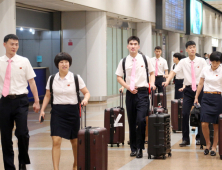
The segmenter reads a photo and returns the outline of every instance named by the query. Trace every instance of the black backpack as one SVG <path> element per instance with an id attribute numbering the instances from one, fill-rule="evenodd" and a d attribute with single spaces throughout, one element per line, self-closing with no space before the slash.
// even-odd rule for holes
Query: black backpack
<path id="1" fill-rule="evenodd" d="M 74 81 L 75 83 L 77 96 L 79 109 L 80 113 L 81 113 L 81 101 L 79 89 L 79 83 L 77 74 L 74 74 Z M 55 76 L 55 74 L 51 76 L 50 79 L 50 87 L 51 101 L 51 107 L 53 107 L 53 90 L 52 86 Z M 81 118 L 81 114 L 80 115 Z"/>
<path id="2" fill-rule="evenodd" d="M 147 76 L 147 81 L 149 85 L 148 69 L 148 66 L 146 57 L 143 53 L 139 51 L 138 53 L 141 54 L 145 63 L 145 67 Z M 126 77 L 125 66 L 126 58 L 127 57 L 123 58 L 122 65 L 124 76 L 124 81 L 126 81 Z"/>

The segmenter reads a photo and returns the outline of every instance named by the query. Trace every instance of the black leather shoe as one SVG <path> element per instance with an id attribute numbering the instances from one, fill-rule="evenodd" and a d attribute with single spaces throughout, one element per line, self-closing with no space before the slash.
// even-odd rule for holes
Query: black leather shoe
<path id="1" fill-rule="evenodd" d="M 136 156 L 136 151 L 132 152 L 130 154 L 131 158 L 132 157 Z"/>
<path id="2" fill-rule="evenodd" d="M 211 151 L 210 154 L 212 156 L 216 156 L 216 152 L 215 151 Z"/>
<path id="3" fill-rule="evenodd" d="M 208 155 L 209 153 L 209 149 L 205 149 L 204 151 L 204 155 Z"/>
<path id="4" fill-rule="evenodd" d="M 136 158 L 142 158 L 143 157 L 143 153 L 142 149 L 137 149 Z"/>
<path id="5" fill-rule="evenodd" d="M 26 168 L 26 164 L 19 164 L 19 170 L 28 170 Z"/>
<path id="6" fill-rule="evenodd" d="M 200 140 L 198 140 L 200 139 L 196 140 L 196 145 L 200 145 Z"/>
<path id="7" fill-rule="evenodd" d="M 190 143 L 189 141 L 184 141 L 186 140 L 182 141 L 183 142 L 179 144 L 180 147 L 184 147 L 191 144 Z"/>

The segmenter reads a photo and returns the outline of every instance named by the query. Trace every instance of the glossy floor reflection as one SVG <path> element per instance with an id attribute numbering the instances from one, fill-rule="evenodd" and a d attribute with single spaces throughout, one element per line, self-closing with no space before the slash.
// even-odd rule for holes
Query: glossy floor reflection
<path id="1" fill-rule="evenodd" d="M 216 157 L 204 156 L 203 151 L 198 148 L 200 147 L 195 145 L 195 132 L 191 132 L 191 145 L 183 148 L 179 147 L 179 143 L 181 142 L 181 133 L 172 133 L 172 157 L 168 158 L 165 160 L 160 159 L 156 160 L 153 159 L 149 160 L 147 158 L 147 150 L 144 150 L 144 157 L 141 159 L 137 159 L 129 156 L 130 152 L 129 144 L 127 146 L 127 142 L 129 138 L 129 130 L 127 120 L 127 115 L 126 115 L 125 138 L 125 146 L 120 145 L 119 149 L 115 144 L 112 148 L 109 145 L 108 150 L 108 169 L 111 170 L 157 170 L 167 170 L 165 169 L 174 170 L 210 170 L 217 170 L 222 168 L 222 160 L 219 159 L 218 152 Z M 29 153 L 31 161 L 31 164 L 27 166 L 27 170 L 53 170 L 51 154 L 51 148 L 52 146 L 50 134 L 50 105 L 46 111 L 46 116 L 44 124 L 39 124 L 38 119 L 38 114 L 34 113 L 31 107 L 28 117 L 28 124 L 30 132 L 30 146 Z M 87 126 L 97 126 L 104 127 L 104 109 L 110 107 L 119 106 L 119 97 L 109 99 L 107 102 L 97 103 L 92 103 L 87 106 Z M 63 139 L 61 151 L 60 170 L 72 170 L 73 158 L 71 146 L 70 141 Z M 171 110 L 170 106 L 171 104 L 171 100 L 174 96 L 174 88 L 169 86 L 167 89 L 167 96 L 168 100 L 167 103 L 169 114 Z M 18 169 L 18 162 L 17 157 L 18 153 L 17 146 L 17 139 L 13 136 L 14 147 L 15 153 L 15 164 Z M 0 152 L 0 170 L 4 169 L 2 157 L 2 152 Z"/>

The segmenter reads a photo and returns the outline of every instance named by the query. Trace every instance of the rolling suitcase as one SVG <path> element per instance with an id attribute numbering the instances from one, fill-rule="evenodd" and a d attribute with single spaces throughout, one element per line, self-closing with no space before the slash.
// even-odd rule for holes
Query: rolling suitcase
<path id="1" fill-rule="evenodd" d="M 206 142 L 203 134 L 202 131 L 202 126 L 200 126 L 201 128 L 199 129 L 200 137 L 200 149 L 203 149 L 203 146 L 206 146 Z M 211 123 L 209 123 L 210 137 L 211 147 L 213 145 L 214 131 L 213 124 Z"/>
<path id="2" fill-rule="evenodd" d="M 107 131 L 105 128 L 93 127 L 88 127 L 81 129 L 78 134 L 78 146 L 77 153 L 78 157 L 77 158 L 77 162 L 78 170 L 107 170 L 108 168 L 108 157 L 107 138 Z"/>
<path id="3" fill-rule="evenodd" d="M 105 109 L 104 114 L 104 126 L 107 130 L 107 141 L 109 145 L 110 143 L 112 148 L 113 146 L 113 144 L 117 144 L 118 148 L 120 143 L 122 143 L 124 146 L 125 134 L 125 112 L 123 106 L 123 93 L 120 93 L 120 106 L 118 107 L 111 108 Z"/>
<path id="4" fill-rule="evenodd" d="M 220 114 L 219 117 L 219 123 L 218 127 L 219 125 L 218 130 L 218 139 L 219 139 L 218 143 L 219 147 L 219 153 L 221 161 L 222 159 L 222 114 Z"/>
<path id="5" fill-rule="evenodd" d="M 148 130 L 149 128 L 148 135 L 148 149 L 147 151 L 148 155 L 148 159 L 151 159 L 151 156 L 158 157 L 162 156 L 164 160 L 166 158 L 166 154 L 168 154 L 169 158 L 172 154 L 171 153 L 171 141 L 170 122 L 170 116 L 171 115 L 167 114 L 167 109 L 163 107 L 153 108 L 155 114 L 151 114 L 148 119 L 149 124 L 148 125 Z M 164 101 L 162 102 L 167 102 L 165 101 Z"/>
<path id="6" fill-rule="evenodd" d="M 175 134 L 176 132 L 177 131 L 182 131 L 182 118 L 183 120 L 182 111 L 183 99 L 173 99 L 175 100 L 171 100 L 171 119 L 172 129 Z"/>
<path id="7" fill-rule="evenodd" d="M 155 95 L 153 97 L 152 101 L 154 101 L 153 103 L 154 103 L 153 107 L 155 108 L 150 110 L 152 111 L 151 112 L 155 111 L 154 112 L 154 113 L 158 112 L 159 113 L 166 113 L 167 114 L 168 113 L 167 104 L 166 105 L 167 101 L 166 92 L 166 87 L 163 88 L 163 93 L 159 93 L 164 95 L 163 96 L 161 103 L 158 104 L 158 106 L 155 106 Z M 151 92 L 154 93 L 154 91 Z"/>

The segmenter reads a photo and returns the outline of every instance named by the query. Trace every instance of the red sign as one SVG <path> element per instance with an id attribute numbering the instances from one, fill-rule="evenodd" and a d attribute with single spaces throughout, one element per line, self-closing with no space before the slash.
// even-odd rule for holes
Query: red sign
<path id="1" fill-rule="evenodd" d="M 69 40 L 68 45 L 69 46 L 73 46 L 73 44 L 72 40 Z"/>

